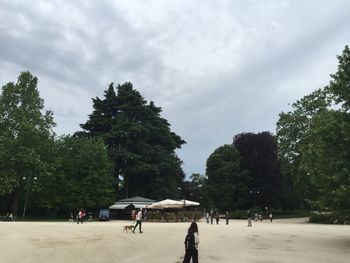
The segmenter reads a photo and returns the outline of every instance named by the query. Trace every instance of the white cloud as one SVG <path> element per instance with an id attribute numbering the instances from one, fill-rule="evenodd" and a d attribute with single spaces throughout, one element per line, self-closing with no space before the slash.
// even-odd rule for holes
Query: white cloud
<path id="1" fill-rule="evenodd" d="M 231 142 L 234 135 L 241 132 L 269 130 L 273 132 L 279 112 L 288 108 L 287 104 L 328 83 L 330 74 L 336 70 L 336 57 L 348 42 L 348 31 L 350 19 L 347 13 L 350 3 L 345 0 L 327 2 L 291 0 L 281 1 L 206 1 L 202 0 L 156 1 L 37 1 L 33 2 L 4 0 L 0 4 L 0 79 L 2 85 L 9 81 L 15 81 L 20 71 L 29 70 L 39 78 L 39 88 L 48 108 L 54 110 L 58 133 L 71 133 L 79 129 L 79 124 L 85 122 L 92 109 L 91 98 L 102 95 L 110 82 L 121 83 L 130 80 L 147 100 L 152 100 L 163 109 L 163 115 L 172 125 L 173 129 L 189 143 L 178 153 L 185 163 L 184 168 L 188 175 L 194 172 L 204 172 L 206 158 L 217 147 Z"/>

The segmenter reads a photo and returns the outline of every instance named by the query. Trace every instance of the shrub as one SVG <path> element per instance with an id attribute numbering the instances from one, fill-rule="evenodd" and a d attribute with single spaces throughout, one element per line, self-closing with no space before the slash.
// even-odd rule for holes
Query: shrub
<path id="1" fill-rule="evenodd" d="M 164 216 L 164 217 L 167 222 L 172 221 L 174 221 L 176 217 L 174 212 L 166 212 Z"/>
<path id="2" fill-rule="evenodd" d="M 236 210 L 234 211 L 230 211 L 229 214 L 229 218 L 234 219 L 246 219 L 247 217 L 247 211 L 243 210 Z"/>

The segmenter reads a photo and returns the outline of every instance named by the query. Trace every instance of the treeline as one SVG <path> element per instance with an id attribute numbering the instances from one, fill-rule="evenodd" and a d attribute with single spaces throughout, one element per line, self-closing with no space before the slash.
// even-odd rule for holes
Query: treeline
<path id="1" fill-rule="evenodd" d="M 337 72 L 331 75 L 331 79 L 328 86 L 317 90 L 295 102 L 292 106 L 293 110 L 280 113 L 275 136 L 267 132 L 257 134 L 245 133 L 235 136 L 232 145 L 225 145 L 218 148 L 208 157 L 205 175 L 194 174 L 192 182 L 188 182 L 188 188 L 196 190 L 197 196 L 209 207 L 216 207 L 222 210 L 245 209 L 256 205 L 263 209 L 267 207 L 286 209 L 310 209 L 318 211 L 331 213 L 335 221 L 350 214 L 350 51 L 347 45 L 341 56 L 338 56 L 339 63 Z"/>
<path id="2" fill-rule="evenodd" d="M 237 134 L 229 144 L 218 147 L 207 159 L 205 174 L 192 174 L 189 181 L 185 181 L 185 175 L 181 167 L 182 162 L 174 152 L 186 142 L 171 130 L 169 122 L 161 116 L 161 110 L 152 101 L 148 103 L 130 83 L 116 86 L 112 83 L 105 92 L 103 98 L 93 98 L 93 111 L 79 130 L 72 135 L 56 136 L 52 129 L 55 125 L 52 111 L 44 111 L 44 102 L 37 89 L 37 79 L 28 72 L 21 73 L 16 83 L 9 83 L 2 87 L 0 98 L 0 211 L 5 212 L 12 211 L 16 213 L 25 207 L 33 214 L 60 214 L 82 207 L 93 210 L 110 205 L 117 199 L 139 195 L 158 200 L 166 198 L 185 198 L 200 202 L 204 208 L 224 211 L 244 210 L 255 206 L 264 209 L 308 209 L 331 212 L 341 216 L 349 214 L 350 200 L 350 51 L 347 45 L 339 59 L 338 71 L 331 76 L 329 85 L 313 92 L 294 103 L 290 112 L 280 112 L 275 135 L 269 132 Z"/>
<path id="3" fill-rule="evenodd" d="M 146 196 L 150 198 L 159 199 L 180 194 L 178 189 L 184 178 L 180 160 L 175 153 L 175 149 L 180 148 L 185 142 L 170 129 L 170 124 L 160 116 L 161 109 L 152 102 L 148 104 L 129 82 L 115 88 L 113 82 L 105 92 L 103 99 L 93 98 L 94 110 L 88 119 L 74 135 L 56 136 L 52 129 L 55 125 L 52 111 L 44 111 L 44 100 L 40 97 L 37 87 L 38 80 L 28 72 L 24 72 L 19 75 L 17 83 L 9 83 L 2 87 L 0 102 L 0 210 L 4 212 L 12 211 L 15 215 L 24 212 L 25 208 L 33 214 L 64 214 L 82 207 L 89 210 L 94 210 L 111 205 L 116 199 L 136 195 Z"/>

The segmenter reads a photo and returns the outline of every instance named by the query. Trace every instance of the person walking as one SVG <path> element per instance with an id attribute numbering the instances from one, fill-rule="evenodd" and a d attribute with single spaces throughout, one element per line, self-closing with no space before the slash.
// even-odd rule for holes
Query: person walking
<path id="1" fill-rule="evenodd" d="M 209 223 L 209 214 L 210 213 L 206 212 L 206 221 L 208 225 Z"/>
<path id="2" fill-rule="evenodd" d="M 192 222 L 189 228 L 184 242 L 185 246 L 185 254 L 184 258 L 183 263 L 190 263 L 191 257 L 193 263 L 198 263 L 198 252 L 199 238 L 199 234 L 198 227 L 196 222 Z"/>
<path id="3" fill-rule="evenodd" d="M 271 224 L 273 220 L 273 216 L 271 211 L 269 215 L 270 220 Z"/>
<path id="4" fill-rule="evenodd" d="M 218 226 L 219 222 L 219 212 L 216 212 L 216 223 Z"/>
<path id="5" fill-rule="evenodd" d="M 77 218 L 77 223 L 78 225 L 80 221 L 83 225 L 83 209 L 81 208 L 78 213 Z"/>
<path id="6" fill-rule="evenodd" d="M 133 229 L 133 233 L 135 233 L 135 230 L 138 225 L 139 227 L 139 233 L 143 233 L 142 229 L 141 231 L 142 219 L 142 209 L 141 207 L 136 216 L 136 224 Z"/>
<path id="7" fill-rule="evenodd" d="M 226 211 L 225 216 L 226 221 L 226 225 L 230 224 L 229 223 L 229 213 L 230 212 Z"/>
<path id="8" fill-rule="evenodd" d="M 252 227 L 251 219 L 251 215 L 250 210 L 247 210 L 248 225 L 246 226 L 251 227 Z"/>

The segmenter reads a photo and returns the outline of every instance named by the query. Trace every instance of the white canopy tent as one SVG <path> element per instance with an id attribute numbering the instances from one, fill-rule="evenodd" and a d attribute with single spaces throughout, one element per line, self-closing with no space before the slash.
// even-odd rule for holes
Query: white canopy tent
<path id="1" fill-rule="evenodd" d="M 147 206 L 146 208 L 149 209 L 156 209 L 173 208 L 181 208 L 183 204 L 181 201 L 178 201 L 170 199 L 167 199 L 160 201 Z"/>
<path id="2" fill-rule="evenodd" d="M 182 208 L 190 206 L 198 206 L 199 204 L 200 203 L 188 200 L 183 200 L 179 201 L 170 199 L 166 199 L 161 201 L 160 201 L 147 206 L 146 208 L 149 209 L 157 209 L 176 208 Z"/>
<path id="3" fill-rule="evenodd" d="M 198 202 L 192 201 L 183 199 L 183 200 L 180 201 L 180 203 L 181 201 L 184 207 L 193 206 L 198 206 L 201 204 Z"/>

